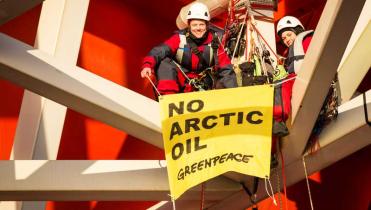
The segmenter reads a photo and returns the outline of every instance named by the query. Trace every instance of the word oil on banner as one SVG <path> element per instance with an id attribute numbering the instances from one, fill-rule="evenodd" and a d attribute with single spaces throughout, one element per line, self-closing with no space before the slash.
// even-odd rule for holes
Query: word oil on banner
<path id="1" fill-rule="evenodd" d="M 262 178 L 269 177 L 270 167 L 270 162 L 273 104 L 273 88 L 268 85 L 245 87 L 170 95 L 162 96 L 160 100 L 162 129 L 171 195 L 175 200 L 179 197 L 188 189 L 205 181 L 229 171 L 233 171 Z"/>

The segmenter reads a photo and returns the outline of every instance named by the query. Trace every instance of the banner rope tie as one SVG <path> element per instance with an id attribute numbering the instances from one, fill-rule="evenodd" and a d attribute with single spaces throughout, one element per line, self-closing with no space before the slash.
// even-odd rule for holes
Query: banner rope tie
<path id="1" fill-rule="evenodd" d="M 172 209 L 175 210 L 176 210 L 175 200 L 174 197 L 169 194 L 168 195 L 171 199 L 172 205 Z"/>
<path id="2" fill-rule="evenodd" d="M 266 192 L 271 199 L 272 199 L 275 206 L 277 206 L 277 203 L 275 198 L 274 195 L 273 189 L 270 181 L 267 175 L 265 179 L 264 178 L 265 184 L 265 188 Z M 269 183 L 270 189 L 272 194 L 270 194 L 267 186 L 267 182 Z"/>

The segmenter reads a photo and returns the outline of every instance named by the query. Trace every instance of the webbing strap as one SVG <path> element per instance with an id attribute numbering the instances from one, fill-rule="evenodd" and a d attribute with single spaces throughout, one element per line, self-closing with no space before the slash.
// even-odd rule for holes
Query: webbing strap
<path id="1" fill-rule="evenodd" d="M 255 201 L 254 195 L 256 194 L 258 187 L 259 178 L 258 177 L 254 177 L 254 183 L 252 191 L 250 191 L 248 187 L 242 182 L 240 183 L 245 191 L 249 196 L 252 203 L 252 204 L 256 204 L 256 199 Z"/>
<path id="2" fill-rule="evenodd" d="M 289 63 L 294 62 L 292 61 L 297 61 L 303 59 L 304 59 L 304 55 L 297 55 L 286 59 L 286 62 Z"/>
<path id="3" fill-rule="evenodd" d="M 367 94 L 363 93 L 363 100 L 364 104 L 363 102 L 364 108 L 365 120 L 368 125 L 371 126 L 371 121 L 368 120 L 368 111 L 367 106 L 366 95 Z"/>
<path id="4" fill-rule="evenodd" d="M 219 67 L 218 53 L 219 43 L 220 45 L 220 40 L 219 40 L 217 35 L 213 33 L 212 32 L 213 37 L 212 44 L 211 42 L 211 47 L 213 51 L 214 60 L 216 68 L 217 67 Z"/>
<path id="5" fill-rule="evenodd" d="M 192 39 L 188 36 L 187 37 L 187 42 L 190 46 L 192 52 L 198 57 L 200 62 L 201 62 L 202 66 L 202 68 L 206 68 L 207 67 L 207 63 L 203 56 L 202 57 L 202 53 L 199 50 L 197 46 Z"/>
<path id="6" fill-rule="evenodd" d="M 205 59 L 202 55 L 202 54 L 199 50 L 197 45 L 195 43 L 188 35 L 186 38 L 186 40 L 190 47 L 192 52 L 198 57 L 200 62 L 201 62 L 203 68 L 207 68 L 208 66 L 208 65 Z M 217 66 L 219 65 L 217 53 L 219 46 L 219 42 L 218 38 L 216 34 L 212 33 L 213 39 L 211 43 L 211 47 L 213 51 L 214 60 L 215 62 L 215 66 Z"/>

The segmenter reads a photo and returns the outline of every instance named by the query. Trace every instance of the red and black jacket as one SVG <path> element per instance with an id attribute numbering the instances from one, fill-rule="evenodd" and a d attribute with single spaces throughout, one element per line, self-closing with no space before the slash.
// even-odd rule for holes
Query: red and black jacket
<path id="1" fill-rule="evenodd" d="M 213 31 L 209 30 L 207 37 L 203 43 L 197 46 L 197 47 L 205 61 L 207 66 L 202 65 L 198 56 L 192 52 L 189 42 L 182 46 L 181 40 L 181 36 L 185 36 L 187 29 L 178 31 L 163 43 L 153 48 L 149 53 L 143 60 L 142 68 L 146 67 L 150 67 L 152 70 L 156 71 L 160 63 L 163 59 L 168 58 L 172 59 L 179 64 L 185 69 L 186 74 L 193 78 L 199 73 L 206 68 L 214 66 L 216 67 L 218 79 L 222 86 L 226 88 L 237 87 L 236 77 L 230 60 L 228 56 L 220 44 L 216 54 L 217 56 L 217 67 L 215 64 L 215 59 L 213 54 L 211 45 L 213 40 Z M 181 58 L 177 56 L 182 49 Z"/>

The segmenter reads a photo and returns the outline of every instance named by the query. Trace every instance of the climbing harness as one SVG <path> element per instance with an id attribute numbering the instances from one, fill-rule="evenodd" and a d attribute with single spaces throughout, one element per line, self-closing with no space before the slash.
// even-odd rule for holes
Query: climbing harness
<path id="1" fill-rule="evenodd" d="M 188 84 L 195 88 L 198 91 L 203 91 L 211 89 L 213 89 L 215 84 L 215 71 L 213 67 L 210 67 L 205 69 L 199 73 L 197 78 L 189 78 L 185 72 L 184 73 L 183 67 L 180 66 L 177 62 L 173 61 L 173 63 L 177 66 L 179 70 L 188 82 Z"/>
<path id="2" fill-rule="evenodd" d="M 179 38 L 180 40 L 178 49 L 176 52 L 176 61 L 180 64 L 182 64 L 184 55 L 184 52 L 189 49 L 199 58 L 200 64 L 201 64 L 203 68 L 210 65 L 211 65 L 214 59 L 215 67 L 219 65 L 217 53 L 219 46 L 220 43 L 219 36 L 222 36 L 222 34 L 218 35 L 219 34 L 221 29 L 217 29 L 219 28 L 215 26 L 209 26 L 209 30 L 212 36 L 212 41 L 206 45 L 207 44 L 203 45 L 209 49 L 204 51 L 210 51 L 208 58 L 209 59 L 205 59 L 201 52 L 198 48 L 198 46 L 193 40 L 190 36 L 190 32 L 188 31 L 184 31 L 179 33 Z"/>

